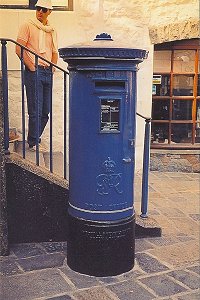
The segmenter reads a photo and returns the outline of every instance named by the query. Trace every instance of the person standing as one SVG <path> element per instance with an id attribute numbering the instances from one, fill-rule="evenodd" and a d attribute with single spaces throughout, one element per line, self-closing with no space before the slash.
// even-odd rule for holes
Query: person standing
<path id="1" fill-rule="evenodd" d="M 38 143 L 41 143 L 41 136 L 49 119 L 50 105 L 52 89 L 52 78 L 55 67 L 51 67 L 49 63 L 39 58 L 38 61 L 38 70 L 37 87 L 36 84 L 36 75 L 35 56 L 24 49 L 23 54 L 23 58 L 25 66 L 25 70 L 24 72 L 28 111 L 29 120 L 28 125 L 28 133 L 27 140 L 30 150 L 35 150 L 37 142 L 37 128 L 36 121 L 37 123 L 36 108 L 36 92 L 38 96 L 39 106 L 39 137 Z M 51 62 L 57 65 L 58 56 L 57 33 L 54 27 L 49 23 L 48 18 L 51 13 L 53 8 L 50 0 L 38 0 L 35 6 L 36 8 L 36 13 L 35 18 L 29 20 L 22 24 L 19 30 L 17 38 L 17 42 L 33 51 L 37 54 Z M 16 49 L 16 53 L 21 60 L 21 48 L 17 44 Z"/>

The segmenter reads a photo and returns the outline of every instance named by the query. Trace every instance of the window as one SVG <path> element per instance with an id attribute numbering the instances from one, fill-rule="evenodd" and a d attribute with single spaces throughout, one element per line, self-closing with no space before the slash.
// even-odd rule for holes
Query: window
<path id="1" fill-rule="evenodd" d="M 37 0 L 0 0 L 0 8 L 3 9 L 17 9 L 15 8 L 24 9 L 34 9 L 36 4 Z M 52 4 L 55 10 L 73 10 L 73 0 L 52 0 Z"/>
<path id="2" fill-rule="evenodd" d="M 195 38 L 190 40 L 185 40 L 155 45 L 154 58 L 154 70 L 152 92 L 152 120 L 151 143 L 152 148 L 168 147 L 173 148 L 185 147 L 190 148 L 194 147 L 195 148 L 200 147 L 200 70 L 199 66 L 200 60 L 200 54 L 199 41 Z"/>

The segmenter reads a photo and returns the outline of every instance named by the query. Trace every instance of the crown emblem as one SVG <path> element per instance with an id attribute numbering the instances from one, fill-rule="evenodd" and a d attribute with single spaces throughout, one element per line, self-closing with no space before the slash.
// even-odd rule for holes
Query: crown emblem
<path id="1" fill-rule="evenodd" d="M 111 160 L 109 156 L 108 159 L 103 163 L 103 167 L 106 173 L 113 173 L 116 166 L 116 163 L 112 160 Z"/>

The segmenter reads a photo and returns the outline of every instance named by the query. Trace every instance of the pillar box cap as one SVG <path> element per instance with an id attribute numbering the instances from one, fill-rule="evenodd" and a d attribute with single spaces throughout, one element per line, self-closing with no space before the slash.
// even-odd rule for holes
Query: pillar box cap
<path id="1" fill-rule="evenodd" d="M 114 41 L 110 35 L 106 33 L 102 33 L 97 35 L 93 41 L 89 42 L 81 43 L 69 46 L 64 48 L 60 48 L 59 51 L 60 57 L 64 59 L 69 58 L 92 58 L 99 59 L 106 58 L 110 59 L 114 58 L 121 59 L 137 59 L 142 60 L 146 59 L 148 55 L 148 51 L 140 49 L 136 49 L 128 47 L 125 47 L 125 45 L 120 45 L 118 42 Z"/>

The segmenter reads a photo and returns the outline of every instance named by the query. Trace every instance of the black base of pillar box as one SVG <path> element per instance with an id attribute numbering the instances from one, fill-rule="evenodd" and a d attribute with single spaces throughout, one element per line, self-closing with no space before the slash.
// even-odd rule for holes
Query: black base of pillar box
<path id="1" fill-rule="evenodd" d="M 69 234 L 67 256 L 67 261 L 68 265 L 72 270 L 89 275 L 102 277 L 118 275 L 129 271 L 133 268 L 135 255 L 135 216 L 127 219 L 116 222 L 93 222 L 75 218 L 69 215 Z"/>

